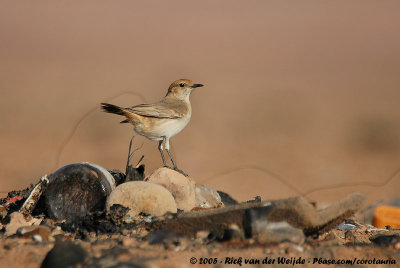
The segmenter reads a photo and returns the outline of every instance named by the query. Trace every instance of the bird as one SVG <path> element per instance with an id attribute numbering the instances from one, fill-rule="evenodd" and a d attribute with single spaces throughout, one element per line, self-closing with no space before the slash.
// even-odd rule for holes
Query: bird
<path id="1" fill-rule="evenodd" d="M 107 103 L 101 103 L 101 107 L 104 112 L 125 116 L 127 118 L 119 123 L 131 123 L 136 133 L 145 137 L 150 140 L 159 142 L 158 146 L 164 166 L 170 168 L 167 164 L 163 151 L 164 146 L 173 165 L 173 169 L 188 177 L 186 173 L 179 169 L 170 152 L 170 138 L 174 136 L 184 129 L 191 119 L 192 110 L 189 98 L 191 94 L 196 88 L 202 87 L 205 85 L 194 83 L 188 79 L 180 79 L 173 82 L 169 87 L 167 93 L 164 98 L 157 102 L 149 104 L 141 104 L 126 108 Z"/>

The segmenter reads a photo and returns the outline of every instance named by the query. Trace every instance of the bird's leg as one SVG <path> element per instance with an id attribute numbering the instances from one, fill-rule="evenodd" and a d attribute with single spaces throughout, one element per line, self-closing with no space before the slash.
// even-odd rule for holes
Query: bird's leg
<path id="1" fill-rule="evenodd" d="M 163 149 L 163 143 L 165 139 L 161 140 L 159 142 L 158 150 L 159 149 L 162 159 L 164 167 L 168 167 L 164 156 Z"/>
<path id="2" fill-rule="evenodd" d="M 178 168 L 169 150 L 169 140 L 167 139 L 165 139 L 165 148 L 169 156 L 174 167 L 173 169 L 179 172 L 185 176 L 188 177 L 188 175 L 186 173 L 179 169 Z"/>

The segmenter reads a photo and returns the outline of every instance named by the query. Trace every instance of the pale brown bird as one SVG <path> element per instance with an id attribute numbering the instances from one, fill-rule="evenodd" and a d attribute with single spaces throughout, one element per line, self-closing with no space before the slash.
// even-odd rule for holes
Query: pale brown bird
<path id="1" fill-rule="evenodd" d="M 176 170 L 187 176 L 183 171 L 178 168 L 169 150 L 169 139 L 181 131 L 190 121 L 192 112 L 189 98 L 191 93 L 195 88 L 202 87 L 202 84 L 196 84 L 187 79 L 181 79 L 173 82 L 169 87 L 166 96 L 158 102 L 150 104 L 141 104 L 128 108 L 124 108 L 114 105 L 106 103 L 101 103 L 102 109 L 106 112 L 125 116 L 127 118 L 120 123 L 129 123 L 133 124 L 135 132 L 140 135 L 144 136 L 149 139 L 159 141 L 159 148 L 164 166 L 168 168 L 163 151 L 163 142 L 173 165 L 174 170 Z"/>

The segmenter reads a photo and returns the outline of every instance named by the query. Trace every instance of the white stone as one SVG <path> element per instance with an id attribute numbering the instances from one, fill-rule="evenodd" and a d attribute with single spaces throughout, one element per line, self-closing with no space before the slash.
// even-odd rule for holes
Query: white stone
<path id="1" fill-rule="evenodd" d="M 32 239 L 37 242 L 42 242 L 43 240 L 42 236 L 40 234 L 36 234 L 32 236 Z"/>
<path id="2" fill-rule="evenodd" d="M 174 199 L 171 193 L 167 189 L 160 185 L 148 182 L 138 181 L 132 181 L 121 184 L 117 187 L 111 193 L 107 200 L 106 206 L 108 211 L 112 205 L 119 204 L 130 209 L 127 214 L 132 217 L 137 216 L 140 212 L 154 216 L 161 216 L 168 212 L 177 213 L 177 207 Z"/>
<path id="3" fill-rule="evenodd" d="M 215 189 L 205 186 L 197 186 L 195 187 L 196 207 L 207 208 L 213 208 L 224 207 L 224 205 L 219 194 L 218 193 Z"/>
<path id="4" fill-rule="evenodd" d="M 189 177 L 186 177 L 180 173 L 174 170 L 167 168 L 163 167 L 156 170 L 148 177 L 144 180 L 146 181 L 164 186 L 168 190 L 170 191 L 174 198 L 178 208 L 184 211 L 189 211 L 196 206 L 195 191 L 195 184 L 194 180 Z"/>

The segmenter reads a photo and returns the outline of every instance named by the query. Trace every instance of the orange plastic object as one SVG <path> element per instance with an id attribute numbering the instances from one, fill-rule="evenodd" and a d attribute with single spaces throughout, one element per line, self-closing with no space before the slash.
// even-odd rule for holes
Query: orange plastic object
<path id="1" fill-rule="evenodd" d="M 389 225 L 390 226 L 394 228 L 400 228 L 400 209 L 399 207 L 389 206 L 380 206 L 376 208 L 373 219 L 372 224 L 373 225 L 379 228 L 384 227 Z"/>

